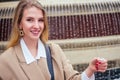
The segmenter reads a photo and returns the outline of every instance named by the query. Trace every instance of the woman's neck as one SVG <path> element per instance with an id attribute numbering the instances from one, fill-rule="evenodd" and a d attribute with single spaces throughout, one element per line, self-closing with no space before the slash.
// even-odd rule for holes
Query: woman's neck
<path id="1" fill-rule="evenodd" d="M 35 57 L 37 56 L 38 44 L 38 40 L 34 40 L 23 38 L 25 42 L 26 45 L 34 58 Z"/>

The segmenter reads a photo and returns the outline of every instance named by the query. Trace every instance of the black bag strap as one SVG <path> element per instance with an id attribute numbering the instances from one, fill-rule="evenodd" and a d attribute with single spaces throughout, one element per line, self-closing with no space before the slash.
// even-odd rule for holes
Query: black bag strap
<path id="1" fill-rule="evenodd" d="M 45 46 L 46 50 L 46 54 L 48 67 L 49 71 L 51 75 L 51 80 L 54 80 L 54 74 L 52 61 L 50 49 L 48 45 Z"/>

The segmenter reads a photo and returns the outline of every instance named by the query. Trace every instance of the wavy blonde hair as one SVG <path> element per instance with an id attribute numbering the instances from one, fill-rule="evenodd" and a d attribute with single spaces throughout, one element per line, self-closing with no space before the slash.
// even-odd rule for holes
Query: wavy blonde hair
<path id="1" fill-rule="evenodd" d="M 38 9 L 42 10 L 44 18 L 44 29 L 40 37 L 40 39 L 41 39 L 43 43 L 47 43 L 45 42 L 48 41 L 48 26 L 47 17 L 45 11 L 40 3 L 36 0 L 21 0 L 18 4 L 15 10 L 15 12 L 13 20 L 12 30 L 9 42 L 8 43 L 7 48 L 12 47 L 18 44 L 20 40 L 21 37 L 19 33 L 19 27 L 21 20 L 22 19 L 24 10 L 33 6 L 37 7 Z"/>

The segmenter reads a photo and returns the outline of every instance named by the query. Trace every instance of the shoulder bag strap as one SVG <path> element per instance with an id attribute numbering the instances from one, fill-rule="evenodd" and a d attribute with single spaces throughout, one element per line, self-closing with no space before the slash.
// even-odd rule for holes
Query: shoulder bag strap
<path id="1" fill-rule="evenodd" d="M 46 50 L 46 54 L 48 67 L 49 71 L 51 75 L 51 80 L 54 80 L 54 74 L 52 61 L 50 49 L 48 45 L 45 46 Z"/>

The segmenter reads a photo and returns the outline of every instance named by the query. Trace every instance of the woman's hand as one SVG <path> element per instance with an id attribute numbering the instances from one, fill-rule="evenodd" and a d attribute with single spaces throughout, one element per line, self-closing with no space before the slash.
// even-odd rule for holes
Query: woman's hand
<path id="1" fill-rule="evenodd" d="M 90 63 L 87 69 L 86 68 L 86 73 L 88 77 L 91 77 L 94 73 L 98 71 L 99 72 L 105 72 L 107 68 L 107 64 L 108 66 L 107 61 L 107 60 L 103 58 L 94 58 Z"/>
<path id="2" fill-rule="evenodd" d="M 97 58 L 96 63 L 96 71 L 103 72 L 105 72 L 107 68 L 107 64 L 108 66 L 107 61 L 108 60 L 106 60 L 103 58 Z"/>

